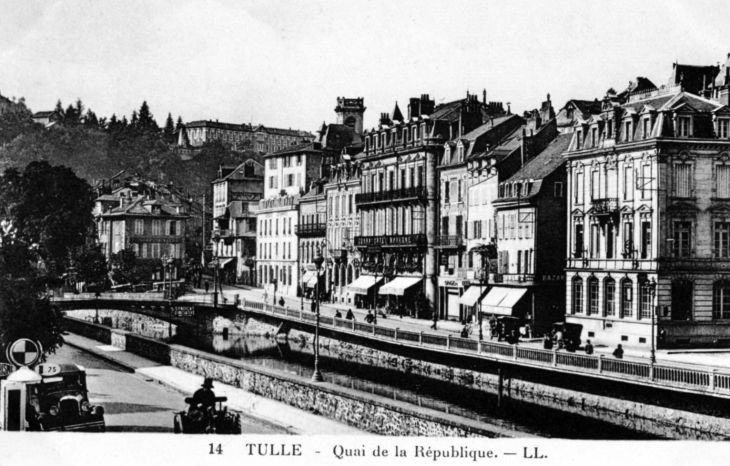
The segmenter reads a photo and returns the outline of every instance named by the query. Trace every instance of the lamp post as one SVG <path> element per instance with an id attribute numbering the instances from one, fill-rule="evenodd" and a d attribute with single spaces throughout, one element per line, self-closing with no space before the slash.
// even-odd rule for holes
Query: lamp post
<path id="1" fill-rule="evenodd" d="M 317 281 L 315 289 L 316 309 L 316 322 L 315 329 L 314 352 L 315 357 L 314 364 L 314 371 L 312 377 L 312 382 L 322 382 L 323 378 L 321 373 L 319 370 L 319 338 L 320 316 L 320 300 L 319 296 L 320 292 L 320 273 L 324 259 L 321 253 L 321 246 L 317 252 L 316 256 L 313 260 L 317 270 Z"/>
<path id="2" fill-rule="evenodd" d="M 302 313 L 304 310 L 304 299 L 305 285 L 304 276 L 306 269 L 303 265 L 300 270 L 302 279 L 301 284 L 300 298 L 301 302 L 301 303 L 300 309 Z"/>
<path id="3" fill-rule="evenodd" d="M 656 308 L 655 304 L 656 296 L 656 290 L 657 284 L 654 278 L 652 277 L 651 281 L 646 284 L 649 289 L 652 298 L 651 315 L 651 352 L 650 361 L 652 364 L 656 363 L 655 344 L 655 328 Z"/>
<path id="4" fill-rule="evenodd" d="M 218 284 L 217 286 L 218 278 L 219 254 L 220 230 L 215 230 L 213 238 L 215 242 L 215 253 L 213 262 L 214 264 L 214 309 L 217 309 L 218 303 Z"/>
<path id="5" fill-rule="evenodd" d="M 488 265 L 484 265 L 484 255 L 482 258 L 482 266 L 479 272 L 480 291 L 479 300 L 478 320 L 479 328 L 479 341 L 483 341 L 483 321 L 482 298 L 483 291 L 484 285 L 488 283 L 489 275 L 488 276 L 489 269 Z"/>

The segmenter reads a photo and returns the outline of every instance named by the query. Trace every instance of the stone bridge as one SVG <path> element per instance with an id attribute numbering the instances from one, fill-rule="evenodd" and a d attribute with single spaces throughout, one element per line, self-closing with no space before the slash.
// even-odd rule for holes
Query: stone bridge
<path id="1" fill-rule="evenodd" d="M 97 298 L 93 292 L 76 294 L 66 293 L 61 297 L 54 297 L 50 299 L 53 306 L 63 311 L 82 310 L 118 310 L 147 316 L 182 327 L 212 329 L 214 319 L 219 316 L 233 320 L 239 312 L 236 303 L 219 303 L 216 308 L 210 298 L 206 296 L 195 297 L 191 296 L 178 300 L 165 300 L 163 293 L 101 293 Z"/>

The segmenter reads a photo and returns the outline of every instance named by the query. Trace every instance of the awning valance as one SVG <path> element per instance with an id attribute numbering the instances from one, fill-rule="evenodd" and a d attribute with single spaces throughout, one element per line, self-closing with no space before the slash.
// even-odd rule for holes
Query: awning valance
<path id="1" fill-rule="evenodd" d="M 378 283 L 382 281 L 382 277 L 378 277 L 376 281 L 376 277 L 371 275 L 362 275 L 353 282 L 347 286 L 347 290 L 353 292 L 357 294 L 368 294 L 370 289 Z"/>
<path id="2" fill-rule="evenodd" d="M 402 296 L 405 294 L 405 290 L 413 286 L 418 283 L 422 280 L 421 278 L 411 277 L 397 277 L 380 288 L 379 294 L 384 295 L 393 295 Z"/>
<path id="3" fill-rule="evenodd" d="M 512 315 L 513 308 L 526 292 L 526 288 L 516 288 L 500 287 L 494 286 L 482 300 L 482 308 L 483 312 L 489 314 L 508 315 Z"/>
<path id="4" fill-rule="evenodd" d="M 228 264 L 234 261 L 236 259 L 234 258 L 220 258 L 218 259 L 217 260 L 218 266 L 217 268 L 222 269 Z M 216 268 L 216 264 L 216 260 L 213 260 L 208 263 L 208 267 L 211 268 Z"/>
<path id="5" fill-rule="evenodd" d="M 317 272 L 315 271 L 307 271 L 304 275 L 303 280 L 305 288 L 306 287 L 313 288 L 316 286 L 317 282 Z"/>
<path id="6" fill-rule="evenodd" d="M 469 287 L 459 299 L 460 304 L 468 306 L 475 306 L 481 297 L 483 293 L 485 293 L 488 287 L 481 287 L 477 285 L 473 285 Z"/>

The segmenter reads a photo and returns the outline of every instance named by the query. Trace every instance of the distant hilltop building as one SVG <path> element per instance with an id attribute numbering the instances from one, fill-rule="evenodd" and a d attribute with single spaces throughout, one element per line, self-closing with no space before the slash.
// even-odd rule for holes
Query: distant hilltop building
<path id="1" fill-rule="evenodd" d="M 206 142 L 218 140 L 228 144 L 235 150 L 252 150 L 263 154 L 276 152 L 291 146 L 313 141 L 315 137 L 312 133 L 300 130 L 275 128 L 262 125 L 234 124 L 208 120 L 200 120 L 185 124 L 183 129 L 179 131 L 177 141 L 178 146 L 188 148 L 200 147 Z"/>

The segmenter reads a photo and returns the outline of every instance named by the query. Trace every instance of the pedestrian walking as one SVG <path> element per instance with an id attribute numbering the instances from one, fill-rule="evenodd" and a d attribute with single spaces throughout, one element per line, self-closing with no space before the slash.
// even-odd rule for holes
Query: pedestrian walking
<path id="1" fill-rule="evenodd" d="M 346 316 L 346 319 L 349 320 L 355 320 L 355 317 L 351 309 L 348 309 Z"/>
<path id="2" fill-rule="evenodd" d="M 372 324 L 374 320 L 374 317 L 371 310 L 369 310 L 367 316 L 366 315 L 365 320 L 368 324 Z"/>
<path id="3" fill-rule="evenodd" d="M 623 357 L 624 352 L 621 344 L 618 344 L 617 348 L 614 350 L 613 355 L 614 357 L 618 359 L 622 359 Z"/>
<path id="4" fill-rule="evenodd" d="M 592 355 L 594 352 L 594 348 L 590 340 L 587 340 L 585 347 L 585 353 L 588 355 Z"/>
<path id="5" fill-rule="evenodd" d="M 204 284 L 205 290 L 206 295 L 209 291 L 209 289 L 210 285 L 208 280 L 206 280 Z"/>

